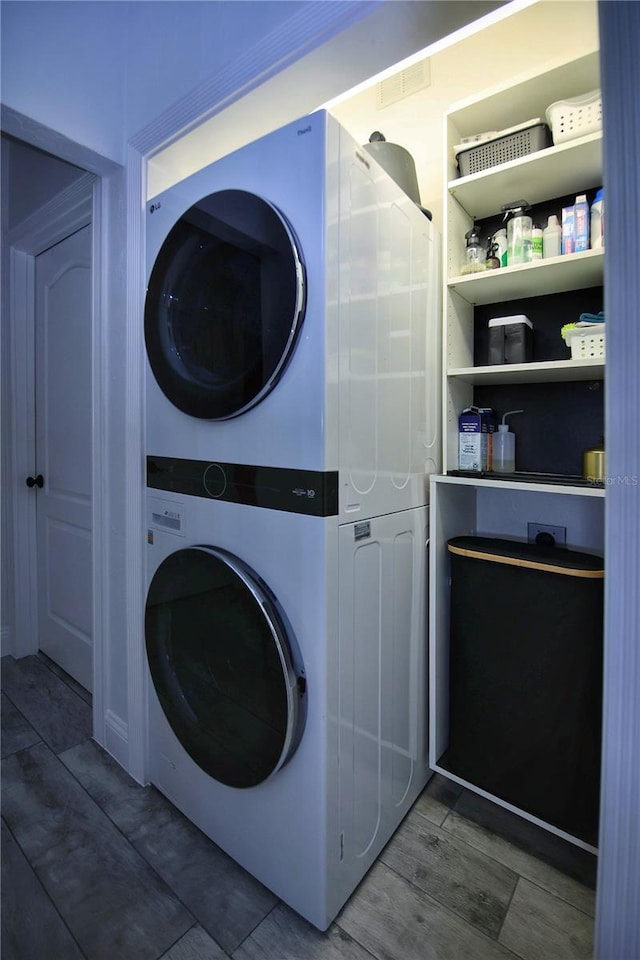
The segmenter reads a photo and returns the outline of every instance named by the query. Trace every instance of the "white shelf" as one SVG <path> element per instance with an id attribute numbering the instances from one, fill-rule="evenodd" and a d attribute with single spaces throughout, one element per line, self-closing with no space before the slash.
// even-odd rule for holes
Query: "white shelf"
<path id="1" fill-rule="evenodd" d="M 453 289 L 468 302 L 475 305 L 494 303 L 534 296 L 539 296 L 602 285 L 604 274 L 604 249 L 597 249 L 514 266 L 451 278 L 448 282 L 449 289 Z"/>
<path id="2" fill-rule="evenodd" d="M 569 194 L 576 190 L 576 171 L 579 171 L 580 190 L 585 191 L 602 185 L 602 132 L 600 131 L 526 156 L 472 175 L 450 181 L 447 189 L 473 219 L 480 219 L 499 213 L 503 204 L 514 200 L 523 199 L 532 204 Z"/>
<path id="3" fill-rule="evenodd" d="M 605 359 L 581 360 L 554 360 L 553 361 L 457 368 L 452 368 L 447 371 L 447 376 L 475 385 L 514 383 L 572 382 L 604 379 Z"/>
<path id="4" fill-rule="evenodd" d="M 587 497 L 604 498 L 606 492 L 604 488 L 590 485 L 585 486 L 570 484 L 537 482 L 495 479 L 486 477 L 440 475 L 431 478 L 432 483 L 459 486 L 466 486 L 481 489 L 496 489 L 505 492 L 521 491 L 529 493 L 539 493 Z"/>
<path id="5" fill-rule="evenodd" d="M 562 57 L 554 63 L 550 63 L 541 73 L 538 67 L 526 69 L 521 76 L 507 79 L 491 88 L 451 106 L 448 115 L 456 128 L 459 143 L 462 136 L 471 136 L 483 131 L 505 129 L 530 118 L 545 117 L 546 108 L 556 100 L 575 97 L 600 86 L 599 50 L 595 49 L 587 52 L 577 59 L 568 61 Z"/>

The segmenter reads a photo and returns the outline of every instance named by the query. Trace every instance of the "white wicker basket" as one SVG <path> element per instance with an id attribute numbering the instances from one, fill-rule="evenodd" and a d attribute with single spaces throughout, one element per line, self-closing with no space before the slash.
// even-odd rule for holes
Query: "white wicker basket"
<path id="1" fill-rule="evenodd" d="M 571 350 L 571 358 L 583 360 L 588 359 L 603 359 L 605 355 L 605 324 L 594 323 L 584 327 L 572 328 L 566 331 L 565 339 Z"/>
<path id="2" fill-rule="evenodd" d="M 553 143 L 557 144 L 598 131 L 602 128 L 602 104 L 601 91 L 597 89 L 589 93 L 574 98 L 558 101 L 550 105 L 546 111 L 546 120 L 552 131 Z"/>

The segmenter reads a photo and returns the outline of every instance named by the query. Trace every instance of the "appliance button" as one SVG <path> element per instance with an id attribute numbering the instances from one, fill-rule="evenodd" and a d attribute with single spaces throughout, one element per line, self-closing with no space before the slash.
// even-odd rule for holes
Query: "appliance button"
<path id="1" fill-rule="evenodd" d="M 206 469 L 203 476 L 203 481 L 206 492 L 213 498 L 221 498 L 227 489 L 227 478 L 224 469 L 220 464 L 215 463 L 209 465 Z"/>

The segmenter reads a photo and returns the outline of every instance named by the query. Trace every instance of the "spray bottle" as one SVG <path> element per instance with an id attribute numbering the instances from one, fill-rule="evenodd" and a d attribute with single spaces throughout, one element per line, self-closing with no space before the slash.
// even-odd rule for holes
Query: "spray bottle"
<path id="1" fill-rule="evenodd" d="M 494 472 L 515 472 L 515 436 L 513 432 L 510 432 L 506 420 L 506 417 L 524 412 L 523 410 L 513 410 L 507 412 L 503 415 L 502 420 L 498 427 L 498 432 L 493 434 L 493 468 Z"/>
<path id="2" fill-rule="evenodd" d="M 465 261 L 461 268 L 461 274 L 466 274 L 484 271 L 486 267 L 486 254 L 481 241 L 478 229 L 475 224 L 472 227 L 465 235 L 466 242 Z"/>
<path id="3" fill-rule="evenodd" d="M 493 244 L 497 246 L 496 255 L 500 261 L 500 267 L 507 267 L 507 233 L 506 228 L 501 228 L 495 232 L 492 239 L 493 240 Z"/>
<path id="4" fill-rule="evenodd" d="M 526 263 L 532 259 L 532 218 L 525 213 L 530 208 L 530 204 L 524 200 L 520 200 L 502 206 L 501 209 L 507 222 L 507 262 L 508 266 Z"/>

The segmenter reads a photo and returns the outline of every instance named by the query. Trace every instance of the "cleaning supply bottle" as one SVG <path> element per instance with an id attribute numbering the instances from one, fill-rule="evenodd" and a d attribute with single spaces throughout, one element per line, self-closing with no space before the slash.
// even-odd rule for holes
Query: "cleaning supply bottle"
<path id="1" fill-rule="evenodd" d="M 490 237 L 487 242 L 486 255 L 486 263 L 485 265 L 487 270 L 500 268 L 499 245 Z"/>
<path id="2" fill-rule="evenodd" d="M 465 234 L 466 243 L 465 262 L 461 268 L 461 274 L 466 274 L 484 271 L 486 267 L 486 258 L 485 249 L 483 248 L 478 229 L 475 225 Z"/>
<path id="3" fill-rule="evenodd" d="M 531 259 L 535 261 L 543 259 L 543 230 L 535 225 L 532 230 L 531 249 Z"/>
<path id="4" fill-rule="evenodd" d="M 560 256 L 562 251 L 562 230 L 557 215 L 550 215 L 548 219 L 547 227 L 543 230 L 543 259 Z"/>
<path id="5" fill-rule="evenodd" d="M 574 207 L 575 239 L 575 252 L 581 252 L 589 249 L 589 205 L 587 201 L 586 195 L 577 195 Z"/>
<path id="6" fill-rule="evenodd" d="M 604 191 L 601 187 L 597 192 L 593 203 L 591 207 L 590 223 L 591 231 L 591 249 L 601 249 L 604 245 Z"/>
<path id="7" fill-rule="evenodd" d="M 500 261 L 500 267 L 507 267 L 507 233 L 506 228 L 501 228 L 495 232 L 492 238 L 493 244 L 497 246 L 496 255 Z"/>
<path id="8" fill-rule="evenodd" d="M 509 266 L 526 263 L 531 260 L 532 220 L 525 212 L 531 207 L 527 201 L 521 200 L 501 206 L 507 220 L 507 261 Z"/>
<path id="9" fill-rule="evenodd" d="M 496 472 L 515 472 L 515 435 L 510 431 L 506 422 L 506 417 L 525 412 L 522 410 L 513 410 L 505 413 L 502 418 L 502 422 L 498 426 L 498 432 L 493 434 L 493 470 Z"/>

